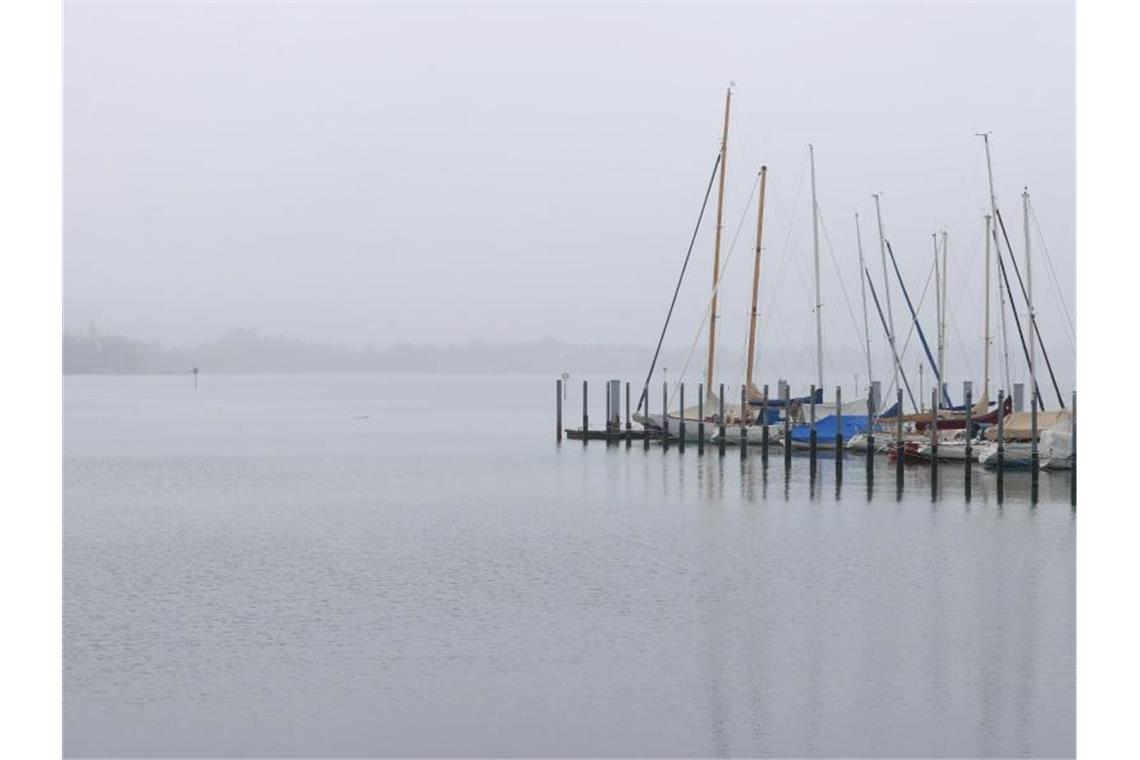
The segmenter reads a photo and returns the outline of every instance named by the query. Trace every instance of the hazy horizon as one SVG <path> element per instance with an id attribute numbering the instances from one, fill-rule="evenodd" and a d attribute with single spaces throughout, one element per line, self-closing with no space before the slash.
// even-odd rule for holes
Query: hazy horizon
<path id="1" fill-rule="evenodd" d="M 882 283 L 872 192 L 882 193 L 883 222 L 917 307 L 931 265 L 931 232 L 950 234 L 950 378 L 981 364 L 982 216 L 988 209 L 985 157 L 977 131 L 991 130 L 997 195 L 1019 264 L 1024 256 L 1020 190 L 1028 185 L 1042 238 L 1034 237 L 1034 283 L 1042 335 L 1055 364 L 1072 365 L 1075 353 L 1057 291 L 1075 314 L 1075 42 L 1072 4 L 613 5 L 149 4 L 65 4 L 65 326 L 75 330 L 94 320 L 102 330 L 176 346 L 211 340 L 236 325 L 269 335 L 346 345 L 446 345 L 555 339 L 577 344 L 652 345 L 656 340 L 718 147 L 725 87 L 733 81 L 718 344 L 743 354 L 755 229 L 754 179 L 761 162 L 769 167 L 760 320 L 760 350 L 814 346 L 807 144 L 814 143 L 819 204 L 825 357 L 829 374 L 851 375 L 847 353 L 863 341 L 853 213 L 861 216 L 863 248 L 878 288 Z M 714 222 L 711 207 L 696 245 L 666 346 L 704 351 Z M 886 378 L 890 364 L 872 302 L 868 304 L 877 374 Z M 892 313 L 900 336 L 910 320 L 895 282 Z M 1011 374 L 1020 375 L 1020 346 L 1010 321 Z M 933 331 L 933 293 L 919 307 L 924 329 Z M 994 297 L 994 377 L 1001 344 Z M 905 361 L 914 366 L 921 358 L 913 345 Z"/>

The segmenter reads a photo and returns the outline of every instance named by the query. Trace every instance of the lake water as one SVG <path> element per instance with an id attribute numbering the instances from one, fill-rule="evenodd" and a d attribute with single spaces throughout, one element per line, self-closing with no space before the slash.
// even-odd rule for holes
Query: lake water
<path id="1" fill-rule="evenodd" d="M 66 377 L 64 387 L 64 730 L 68 756 L 760 756 L 809 757 L 1073 756 L 1075 752 L 1075 513 L 1068 503 L 1068 475 L 1042 475 L 1038 504 L 1029 504 L 1028 475 L 1010 473 L 999 505 L 992 473 L 974 470 L 972 499 L 964 499 L 961 467 L 942 466 L 934 499 L 928 467 L 908 466 L 899 496 L 892 467 L 881 461 L 869 495 L 862 457 L 848 457 L 837 489 L 833 455 L 825 455 L 813 485 L 805 456 L 797 454 L 787 475 L 778 449 L 764 468 L 757 446 L 743 463 L 738 453 L 616 446 L 554 441 L 554 382 L 545 376 L 203 376 L 196 392 L 189 377 Z M 580 396 L 568 400 L 566 425 L 580 424 Z M 596 382 L 592 420 L 602 420 L 603 386 Z"/>

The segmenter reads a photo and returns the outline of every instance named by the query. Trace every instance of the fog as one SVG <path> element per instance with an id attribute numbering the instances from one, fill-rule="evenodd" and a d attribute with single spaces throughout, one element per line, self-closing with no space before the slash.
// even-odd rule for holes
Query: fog
<path id="1" fill-rule="evenodd" d="M 1034 232 L 1034 285 L 1042 336 L 1066 386 L 1072 382 L 1073 348 L 1058 292 L 1075 316 L 1075 117 L 1074 10 L 1070 4 L 502 5 L 69 3 L 65 12 L 65 324 L 178 345 L 215 339 L 230 328 L 354 346 L 539 341 L 654 345 L 719 146 L 725 87 L 734 82 L 725 209 L 720 338 L 728 357 L 743 354 L 755 229 L 754 181 L 762 162 L 770 168 L 761 287 L 761 366 L 765 351 L 802 350 L 805 367 L 814 362 L 808 144 L 814 143 L 821 228 L 824 341 L 829 375 L 846 382 L 859 370 L 862 324 L 853 214 L 861 214 L 864 250 L 883 287 L 872 193 L 882 193 L 883 221 L 916 305 L 931 267 L 933 231 L 949 231 L 950 377 L 981 374 L 983 223 L 989 200 L 981 131 L 991 131 L 996 189 L 1014 251 L 1024 256 L 1021 187 L 1028 186 L 1040 233 Z M 712 270 L 712 208 L 696 244 L 666 345 L 676 352 L 696 351 L 687 375 L 699 375 Z M 878 373 L 890 367 L 873 304 L 869 304 Z M 892 282 L 893 312 L 901 337 L 909 320 L 896 282 Z M 1010 362 L 1019 377 L 1025 364 L 1010 321 Z M 920 315 L 933 342 L 933 286 Z M 922 360 L 913 340 L 907 362 Z"/>

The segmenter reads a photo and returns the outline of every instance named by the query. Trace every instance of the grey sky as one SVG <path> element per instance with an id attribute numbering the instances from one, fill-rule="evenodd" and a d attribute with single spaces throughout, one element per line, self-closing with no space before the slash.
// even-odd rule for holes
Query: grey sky
<path id="1" fill-rule="evenodd" d="M 806 179 L 808 141 L 815 144 L 821 214 L 853 311 L 860 314 L 852 212 L 862 214 L 864 248 L 879 272 L 871 192 L 883 192 L 884 220 L 912 289 L 920 290 L 932 258 L 930 232 L 946 227 L 951 235 L 951 361 L 980 368 L 982 224 L 987 198 L 980 130 L 992 130 L 997 190 L 1016 251 L 1022 252 L 1020 189 L 1027 184 L 1066 300 L 1073 304 L 1075 163 L 1074 11 L 1071 4 L 620 5 L 128 4 L 72 3 L 65 14 L 65 322 L 177 343 L 215 337 L 230 326 L 354 345 L 539 339 L 647 343 L 655 339 L 718 145 L 725 85 L 735 81 L 725 239 L 745 220 L 722 290 L 722 340 L 738 352 L 743 342 L 755 220 L 746 200 L 761 162 L 771 168 L 762 291 L 765 346 L 811 341 L 810 218 Z M 669 344 L 685 349 L 696 336 L 711 280 L 711 218 L 695 251 Z M 833 348 L 860 340 L 826 244 L 823 253 L 825 340 Z M 1054 354 L 1072 353 L 1043 258 L 1035 269 L 1042 332 Z M 895 291 L 895 321 L 906 312 Z"/>

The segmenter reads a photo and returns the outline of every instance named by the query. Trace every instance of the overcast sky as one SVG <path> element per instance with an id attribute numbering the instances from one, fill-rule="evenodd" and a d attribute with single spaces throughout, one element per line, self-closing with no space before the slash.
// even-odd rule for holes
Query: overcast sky
<path id="1" fill-rule="evenodd" d="M 1048 262 L 1071 311 L 1074 307 L 1075 103 L 1073 5 L 1062 3 L 667 5 L 429 5 L 294 3 L 83 3 L 67 4 L 65 16 L 65 323 L 180 344 L 216 337 L 230 327 L 352 345 L 558 339 L 651 344 L 656 338 L 718 148 L 725 87 L 735 82 L 728 158 L 721 341 L 738 353 L 744 342 L 756 205 L 746 206 L 761 162 L 769 166 L 761 309 L 763 346 L 808 345 L 813 340 L 807 144 L 815 144 L 822 241 L 825 341 L 829 357 L 862 339 L 853 213 L 861 213 L 864 248 L 881 284 L 872 192 L 882 192 L 884 222 L 916 301 L 931 267 L 931 233 L 946 228 L 950 238 L 951 359 L 980 364 L 983 218 L 989 203 L 980 130 L 991 130 L 997 192 L 1015 250 L 1024 255 L 1020 190 L 1028 184 L 1042 236 L 1034 239 L 1034 276 L 1042 332 L 1052 354 L 1073 354 Z M 696 246 L 669 343 L 685 349 L 697 338 L 711 283 L 712 216 Z M 896 288 L 891 295 L 901 334 L 906 309 Z M 933 330 L 933 293 L 922 306 Z"/>

